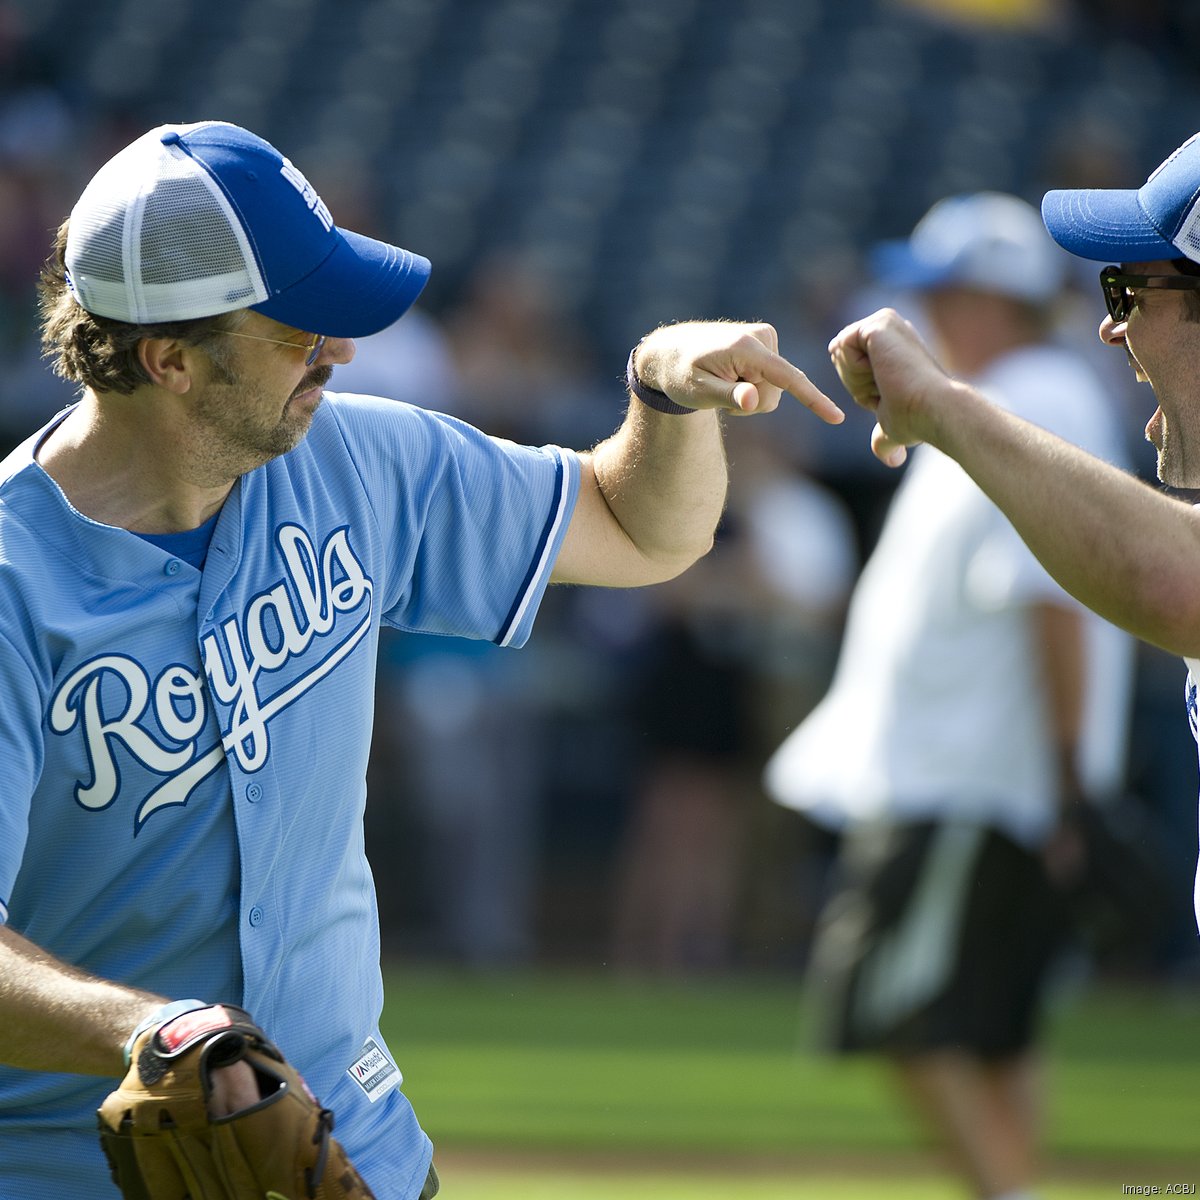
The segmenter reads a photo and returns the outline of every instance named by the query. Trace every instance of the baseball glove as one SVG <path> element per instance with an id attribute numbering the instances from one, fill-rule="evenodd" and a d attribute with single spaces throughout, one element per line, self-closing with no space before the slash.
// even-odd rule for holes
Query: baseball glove
<path id="1" fill-rule="evenodd" d="M 105 1099 L 98 1111 L 101 1142 L 115 1182 L 127 1200 L 371 1200 L 374 1196 L 332 1135 L 333 1112 L 320 1106 L 300 1076 L 244 1010 L 228 1005 L 215 1005 L 188 1012 L 144 1031 L 133 1044 L 130 1068 L 120 1086 Z M 212 1070 L 245 1060 L 256 1073 L 261 1101 L 227 1116 L 211 1117 L 208 1108 Z"/>

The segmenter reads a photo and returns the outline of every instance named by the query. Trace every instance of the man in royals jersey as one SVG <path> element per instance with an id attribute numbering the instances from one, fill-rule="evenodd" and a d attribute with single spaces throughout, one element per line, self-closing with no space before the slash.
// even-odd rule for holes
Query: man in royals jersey
<path id="1" fill-rule="evenodd" d="M 421 292 L 430 264 L 412 253 L 341 229 L 303 175 L 270 145 L 235 125 L 210 122 L 153 129 L 116 155 L 89 183 L 64 226 L 42 282 L 44 344 L 61 374 L 81 385 L 80 401 L 27 440 L 0 470 L 0 761 L 0 1194 L 90 1200 L 116 1194 L 94 1134 L 96 1105 L 124 1072 L 123 1051 L 138 1026 L 212 1001 L 244 1005 L 337 1116 L 338 1137 L 380 1200 L 417 1200 L 438 1190 L 431 1145 L 400 1088 L 402 1074 L 378 1027 L 382 1003 L 376 906 L 363 844 L 365 785 L 379 626 L 522 645 L 549 582 L 635 587 L 673 577 L 709 549 L 726 490 L 719 412 L 767 413 L 788 389 L 825 421 L 841 412 L 776 352 L 770 326 L 695 322 L 654 331 L 630 354 L 630 405 L 620 430 L 589 453 L 505 443 L 452 418 L 390 401 L 326 392 L 334 367 L 352 359 L 354 341 L 394 323 Z M 213 1108 L 227 1114 L 257 1098 L 243 1063 L 215 1074 Z"/>

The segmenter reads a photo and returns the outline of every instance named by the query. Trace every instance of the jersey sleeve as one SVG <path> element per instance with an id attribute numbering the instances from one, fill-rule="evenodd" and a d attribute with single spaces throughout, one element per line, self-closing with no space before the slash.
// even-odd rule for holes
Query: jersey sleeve
<path id="1" fill-rule="evenodd" d="M 391 401 L 346 396 L 338 407 L 339 422 L 380 526 L 389 566 L 382 606 L 382 621 L 400 630 L 484 639 L 506 646 L 521 646 L 531 634 L 533 621 L 571 517 L 579 486 L 579 462 L 574 452 L 556 446 L 528 447 L 488 435 L 458 419 Z"/>
<path id="2" fill-rule="evenodd" d="M 0 924 L 7 923 L 9 902 L 23 857 L 29 829 L 29 805 L 43 766 L 42 693 L 27 663 L 9 641 L 0 634 L 0 692 L 6 699 L 0 706 L 0 759 L 4 764 L 3 784 L 0 788 Z"/>

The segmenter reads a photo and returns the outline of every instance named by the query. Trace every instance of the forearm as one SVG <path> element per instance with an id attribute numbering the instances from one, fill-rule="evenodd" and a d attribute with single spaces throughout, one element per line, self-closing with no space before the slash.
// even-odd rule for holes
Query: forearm
<path id="1" fill-rule="evenodd" d="M 993 405 L 965 384 L 947 382 L 935 385 L 942 394 L 924 408 L 918 437 L 955 459 L 1003 513 L 1061 587 L 1090 609 L 1145 641 L 1184 656 L 1200 655 L 1200 517 L 1192 508 L 1069 443 Z"/>
<path id="2" fill-rule="evenodd" d="M 958 462 L 1006 515 L 1028 546 L 1061 586 L 1092 610 L 1138 637 L 1181 656 L 1200 656 L 1200 517 L 1191 506 L 1166 495 L 1072 445 L 992 405 L 964 384 L 945 384 L 953 393 L 926 423 L 926 439 Z"/>
<path id="3" fill-rule="evenodd" d="M 714 411 L 697 411 L 683 417 L 658 413 L 633 399 L 621 430 L 595 450 L 591 463 L 602 499 L 641 561 L 643 574 L 636 582 L 655 582 L 674 577 L 710 550 L 725 501 L 728 477 L 719 415 Z"/>
<path id="4" fill-rule="evenodd" d="M 124 1043 L 140 1020 L 164 1002 L 162 998 L 90 976 L 54 958 L 11 929 L 0 927 L 0 1063 L 24 1069 L 119 1077 L 124 1074 L 123 1055 Z"/>
<path id="5" fill-rule="evenodd" d="M 840 422 L 842 413 L 798 368 L 778 355 L 776 330 L 767 325 L 724 322 L 691 322 L 659 328 L 640 342 L 633 355 L 632 397 L 621 429 L 589 455 L 583 455 L 578 500 L 553 570 L 552 581 L 622 587 L 662 582 L 679 574 L 709 550 L 725 501 L 727 473 L 719 414 L 723 410 L 745 416 L 769 413 L 777 407 L 785 388 L 824 421 Z"/>
<path id="6" fill-rule="evenodd" d="M 1042 564 L 1066 591 L 1108 620 L 1144 640 L 1187 658 L 1200 655 L 1200 513 L 1037 427 L 993 405 L 967 385 L 950 379 L 931 356 L 912 326 L 891 309 L 883 309 L 841 330 L 830 346 L 834 365 L 853 400 L 876 414 L 877 422 L 871 448 L 882 461 L 899 466 L 906 446 L 926 441 L 959 462 L 985 493 L 1002 510 Z"/>

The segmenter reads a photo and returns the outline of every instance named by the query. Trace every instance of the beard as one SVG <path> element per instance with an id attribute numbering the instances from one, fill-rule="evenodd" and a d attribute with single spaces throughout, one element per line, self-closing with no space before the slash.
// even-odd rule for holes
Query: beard
<path id="1" fill-rule="evenodd" d="M 226 379 L 213 383 L 197 401 L 193 409 L 193 416 L 203 435 L 198 441 L 196 465 L 206 473 L 225 479 L 234 478 L 294 449 L 307 434 L 315 407 L 311 410 L 297 407 L 294 402 L 300 395 L 315 388 L 323 389 L 332 375 L 332 366 L 323 365 L 310 370 L 281 405 L 266 389 L 240 380 Z"/>

